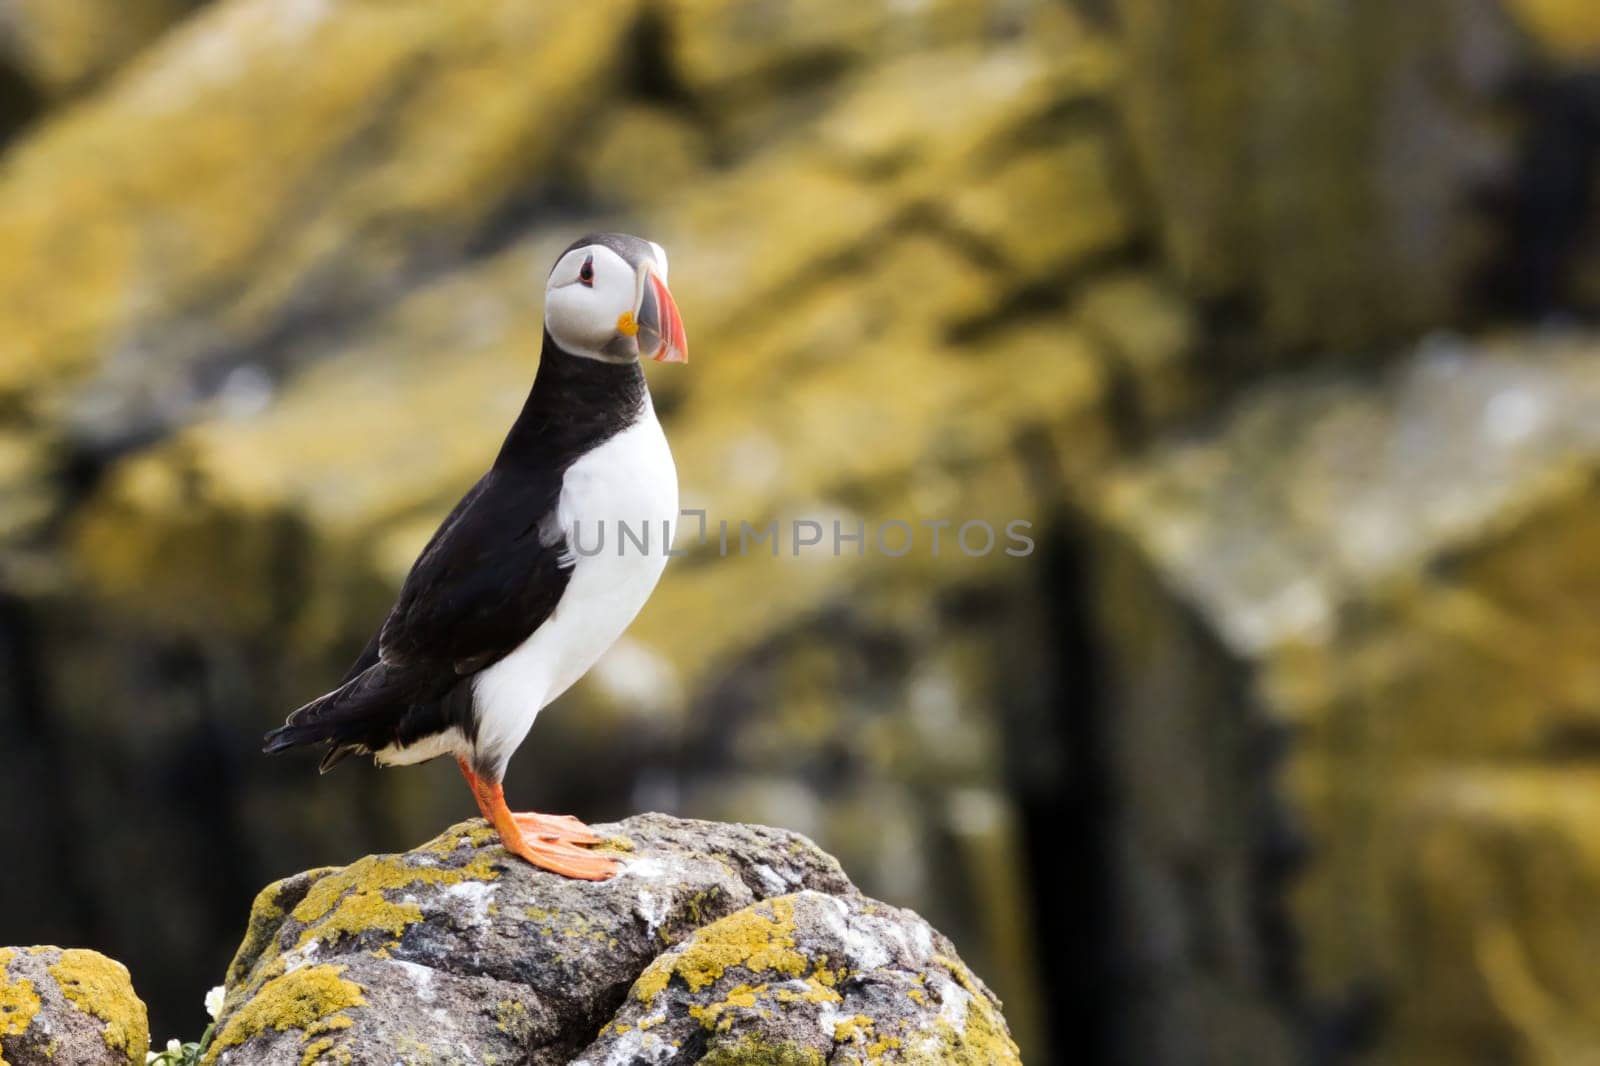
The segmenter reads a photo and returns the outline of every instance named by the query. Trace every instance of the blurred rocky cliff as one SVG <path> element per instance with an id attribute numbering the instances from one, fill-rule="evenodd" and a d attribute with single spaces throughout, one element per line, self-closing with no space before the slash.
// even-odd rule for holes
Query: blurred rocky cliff
<path id="1" fill-rule="evenodd" d="M 88 942 L 130 964 L 164 1032 L 222 968 L 254 888 L 291 870 L 400 846 L 471 810 L 450 766 L 391 773 L 257 757 L 259 734 L 343 671 L 440 515 L 485 465 L 532 379 L 544 270 L 575 233 L 624 227 L 665 244 L 696 361 L 651 375 L 690 507 L 706 510 L 713 535 L 676 562 L 630 635 L 533 733 L 508 787 L 524 804 L 606 817 L 646 809 L 785 825 L 818 838 L 870 894 L 924 913 L 1001 997 L 1026 1061 L 1251 1061 L 1567 1062 L 1600 1049 L 1600 991 L 1584 961 L 1600 932 L 1593 740 L 1600 715 L 1596 569 L 1600 338 L 1549 335 L 1552 317 L 1592 312 L 1600 287 L 1592 210 L 1600 132 L 1600 21 L 1579 0 L 918 2 L 372 0 L 0 0 L 0 499 L 0 854 L 39 854 L 0 888 L 0 942 Z M 720 555 L 717 523 L 1032 522 L 1033 555 L 861 551 Z"/>

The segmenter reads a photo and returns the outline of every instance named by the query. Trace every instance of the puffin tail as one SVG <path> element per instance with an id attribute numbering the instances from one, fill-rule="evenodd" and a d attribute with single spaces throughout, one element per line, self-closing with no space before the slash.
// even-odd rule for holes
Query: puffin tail
<path id="1" fill-rule="evenodd" d="M 263 750 L 267 755 L 277 754 L 292 748 L 316 743 L 326 740 L 329 745 L 319 764 L 319 773 L 326 773 L 348 756 L 365 750 L 360 744 L 342 743 L 325 736 L 309 727 L 292 726 L 286 725 L 266 734 Z"/>
<path id="2" fill-rule="evenodd" d="M 293 748 L 317 743 L 326 740 L 329 745 L 319 764 L 319 773 L 326 773 L 346 757 L 362 750 L 358 745 L 341 743 L 326 737 L 320 732 L 307 727 L 286 726 L 266 733 L 263 753 L 273 755 Z"/>
<path id="3" fill-rule="evenodd" d="M 339 687 L 302 706 L 289 715 L 284 725 L 265 734 L 263 752 L 275 755 L 291 748 L 326 742 L 331 746 L 320 764 L 324 773 L 346 756 L 365 749 L 365 742 L 375 723 L 390 713 L 405 679 L 380 663 L 350 677 Z"/>
<path id="4" fill-rule="evenodd" d="M 432 665 L 398 666 L 376 661 L 362 668 L 360 662 L 340 686 L 294 711 L 283 726 L 265 735 L 263 751 L 271 755 L 295 747 L 322 743 L 328 746 L 319 768 L 325 773 L 348 755 L 375 752 L 392 745 L 403 747 L 460 722 L 463 713 L 470 715 L 470 700 L 450 699 L 452 689 L 470 694 L 470 686 L 462 686 L 460 677 L 452 672 L 444 675 Z"/>
<path id="5" fill-rule="evenodd" d="M 297 730 L 287 725 L 273 730 L 267 733 L 264 738 L 263 752 L 270 755 L 278 753 L 303 744 L 312 742 L 309 738 L 303 739 L 297 735 Z"/>
<path id="6" fill-rule="evenodd" d="M 267 733 L 264 738 L 263 753 L 277 754 L 292 748 L 334 739 L 336 725 L 326 713 L 345 700 L 349 683 L 315 699 L 290 714 L 284 725 Z"/>

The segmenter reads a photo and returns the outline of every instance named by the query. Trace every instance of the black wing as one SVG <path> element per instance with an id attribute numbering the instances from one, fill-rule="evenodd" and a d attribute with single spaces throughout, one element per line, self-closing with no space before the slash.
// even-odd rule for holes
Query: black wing
<path id="1" fill-rule="evenodd" d="M 459 677 L 475 673 L 509 653 L 548 618 L 565 589 L 572 563 L 554 516 L 561 487 L 561 477 L 525 477 L 495 469 L 478 482 L 446 519 L 416 561 L 378 638 L 380 660 L 391 665 L 426 662 L 449 668 Z"/>
<path id="2" fill-rule="evenodd" d="M 459 683 L 511 652 L 547 619 L 565 591 L 572 564 L 555 519 L 562 479 L 498 470 L 491 470 L 465 495 L 435 533 L 415 563 L 387 620 L 337 689 L 293 712 L 285 726 L 267 736 L 267 752 L 324 741 L 332 745 L 324 768 L 351 750 L 377 750 L 392 743 L 407 744 L 455 724 L 470 730 L 470 702 Z"/>

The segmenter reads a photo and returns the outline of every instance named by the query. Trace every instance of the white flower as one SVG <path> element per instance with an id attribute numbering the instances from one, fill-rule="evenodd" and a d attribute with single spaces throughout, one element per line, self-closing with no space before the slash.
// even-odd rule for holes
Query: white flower
<path id="1" fill-rule="evenodd" d="M 205 995 L 205 1009 L 214 1022 L 220 1017 L 225 998 L 225 987 L 220 985 L 213 988 Z"/>
<path id="2" fill-rule="evenodd" d="M 180 1041 L 176 1039 L 169 1039 L 166 1046 L 166 1053 L 170 1055 L 182 1053 L 182 1045 Z"/>
<path id="3" fill-rule="evenodd" d="M 146 1060 L 146 1066 L 151 1066 L 151 1064 L 155 1063 L 159 1057 L 159 1053 L 152 1051 L 147 1051 Z"/>

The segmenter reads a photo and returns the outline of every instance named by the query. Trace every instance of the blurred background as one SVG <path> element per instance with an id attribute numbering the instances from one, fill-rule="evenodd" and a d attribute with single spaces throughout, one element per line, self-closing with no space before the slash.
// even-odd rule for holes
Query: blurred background
<path id="1" fill-rule="evenodd" d="M 1576 1063 L 1600 1060 L 1600 338 L 1584 329 L 1600 302 L 1600 10 L 1589 0 L 384 0 L 0 0 L 0 943 L 92 945 L 129 964 L 160 1036 L 197 1033 L 257 888 L 295 870 L 413 846 L 474 808 L 449 763 L 385 773 L 354 761 L 319 779 L 313 758 L 259 756 L 260 734 L 336 679 L 362 646 L 434 523 L 485 467 L 528 388 L 539 348 L 542 281 L 557 249 L 591 228 L 624 228 L 665 244 L 695 362 L 650 371 L 689 505 L 730 520 L 1033 521 L 1034 555 L 679 558 L 626 640 L 539 722 L 507 782 L 516 804 L 604 819 L 643 809 L 786 825 L 816 837 L 869 893 L 924 913 L 1002 997 L 1028 1063 Z"/>

